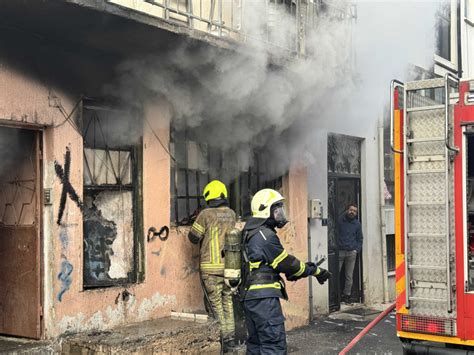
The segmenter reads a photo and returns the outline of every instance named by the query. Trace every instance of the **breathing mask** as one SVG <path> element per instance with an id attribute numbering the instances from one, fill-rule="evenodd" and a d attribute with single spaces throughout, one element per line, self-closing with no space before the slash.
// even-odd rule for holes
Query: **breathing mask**
<path id="1" fill-rule="evenodd" d="M 276 226 L 277 228 L 281 228 L 287 224 L 288 222 L 285 212 L 283 202 L 280 202 L 273 205 L 272 204 L 271 211 L 271 216 L 274 220 L 276 222 Z"/>

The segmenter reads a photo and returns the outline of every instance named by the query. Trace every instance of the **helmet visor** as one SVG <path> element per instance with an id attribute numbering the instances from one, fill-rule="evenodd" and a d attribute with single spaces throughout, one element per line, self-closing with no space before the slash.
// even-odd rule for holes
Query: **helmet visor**
<path id="1" fill-rule="evenodd" d="M 284 203 L 278 203 L 272 207 L 272 216 L 275 221 L 278 228 L 281 228 L 288 223 L 288 222 L 283 204 Z"/>

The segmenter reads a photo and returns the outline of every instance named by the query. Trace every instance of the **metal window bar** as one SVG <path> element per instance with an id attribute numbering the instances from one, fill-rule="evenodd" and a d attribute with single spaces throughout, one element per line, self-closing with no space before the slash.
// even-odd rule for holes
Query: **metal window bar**
<path id="1" fill-rule="evenodd" d="M 97 173 L 95 169 L 96 165 L 96 159 L 98 159 L 103 166 L 113 174 L 116 183 L 109 185 L 126 186 L 122 184 L 122 170 L 120 164 L 122 159 L 118 158 L 118 163 L 117 172 L 115 169 L 108 144 L 106 136 L 102 127 L 101 121 L 96 112 L 94 112 L 84 131 L 83 136 L 86 137 L 93 121 L 93 143 L 91 147 L 85 140 L 84 144 L 84 148 L 97 149 L 105 150 L 105 161 L 101 159 L 95 153 L 93 156 L 93 166 L 92 170 L 84 151 L 84 161 L 92 183 L 91 185 L 96 185 L 97 177 Z M 112 149 L 115 152 L 127 152 L 131 154 L 127 160 L 130 161 L 131 157 L 132 148 L 128 146 L 123 146 L 122 148 Z M 98 149 L 97 131 L 99 131 L 102 138 L 103 147 L 102 145 Z"/>
<path id="2" fill-rule="evenodd" d="M 222 7 L 222 0 L 217 0 L 218 20 L 213 20 L 215 8 L 215 4 L 216 0 L 210 0 L 210 13 L 208 19 L 202 15 L 202 0 L 200 0 L 200 4 L 199 7 L 200 11 L 199 15 L 194 14 L 192 10 L 194 8 L 192 5 L 192 0 L 188 0 L 189 4 L 184 12 L 180 7 L 179 4 L 174 8 L 171 6 L 169 0 L 164 0 L 163 4 L 155 0 L 142 0 L 144 1 L 158 7 L 162 8 L 164 12 L 166 20 L 176 20 L 170 18 L 170 13 L 181 16 L 186 17 L 188 24 L 195 20 L 202 22 L 207 24 L 208 32 L 212 32 L 213 26 L 217 29 L 218 36 L 222 36 L 222 30 L 238 33 L 240 30 L 239 26 L 235 28 L 225 25 L 222 18 L 223 14 Z M 231 2 L 231 7 L 233 7 L 235 3 Z"/>
<path id="3" fill-rule="evenodd" d="M 241 35 L 250 39 L 255 39 L 262 42 L 266 42 L 270 45 L 294 52 L 297 45 L 297 34 L 296 27 L 299 11 L 298 2 L 294 1 L 272 0 L 265 0 L 264 6 L 267 16 L 272 11 L 276 10 L 288 13 L 295 21 L 295 27 L 290 29 L 289 35 L 293 38 L 293 42 L 290 47 L 281 45 L 281 43 L 274 43 L 270 40 L 271 34 L 271 23 L 267 21 L 262 38 L 255 38 L 254 34 L 252 33 L 243 26 L 244 16 L 244 0 L 227 0 L 228 8 L 224 15 L 224 5 L 223 0 L 204 0 L 209 7 L 209 16 L 203 13 L 203 0 L 186 0 L 182 4 L 181 0 L 177 0 L 173 2 L 169 0 L 139 0 L 150 4 L 163 10 L 163 16 L 166 21 L 176 21 L 180 22 L 180 19 L 174 18 L 169 14 L 173 14 L 184 18 L 186 20 L 181 21 L 191 28 L 196 28 L 196 21 L 207 25 L 207 32 L 220 37 L 232 34 Z M 309 24 L 308 28 L 317 26 L 316 19 L 321 16 L 329 16 L 333 19 L 341 21 L 351 21 L 357 17 L 354 4 L 349 3 L 345 6 L 339 6 L 331 4 L 325 1 L 317 1 L 313 2 L 308 2 L 305 7 L 309 7 L 306 12 L 300 14 L 305 18 L 301 18 L 302 22 Z M 254 6 L 256 2 L 249 1 L 247 6 Z M 225 23 L 224 16 L 227 18 L 228 24 Z M 199 1 L 199 6 L 194 6 L 197 1 Z M 195 14 L 194 8 L 200 9 Z M 217 10 L 217 18 L 214 17 Z"/>
<path id="4" fill-rule="evenodd" d="M 137 159 L 136 152 L 132 146 L 122 145 L 121 147 L 110 149 L 108 142 L 107 136 L 102 126 L 103 121 L 96 111 L 105 108 L 101 107 L 87 108 L 84 104 L 84 109 L 92 111 L 88 121 L 82 133 L 84 138 L 84 149 L 90 149 L 93 151 L 99 149 L 105 152 L 105 156 L 103 160 L 94 153 L 93 156 L 93 165 L 92 169 L 84 151 L 84 162 L 85 168 L 89 174 L 90 183 L 84 182 L 83 187 L 84 191 L 131 191 L 134 195 L 132 203 L 133 215 L 134 233 L 138 232 L 134 224 L 139 223 L 136 218 L 138 206 L 135 199 L 138 193 L 139 184 L 137 181 Z M 138 253 L 139 243 L 134 238 L 134 258 L 131 267 L 129 276 L 120 278 L 112 279 L 90 280 L 84 277 L 84 288 L 86 289 L 124 284 L 137 281 L 139 277 L 138 273 L 140 266 L 138 265 L 139 261 L 137 257 Z M 97 180 L 100 173 L 96 171 L 97 161 L 109 171 L 112 172 L 114 183 L 110 182 L 106 179 L 105 184 L 99 184 Z M 122 178 L 127 170 L 130 175 L 130 183 L 124 183 Z M 114 167 L 114 161 L 111 155 L 111 151 L 119 154 L 115 162 L 118 166 Z M 87 138 L 90 129 L 92 129 L 92 142 L 88 142 Z M 120 155 L 122 153 L 128 153 L 128 158 L 125 158 L 123 164 Z"/>
<path id="5" fill-rule="evenodd" d="M 195 211 L 191 211 L 191 201 L 196 200 L 197 208 L 201 208 L 203 204 L 203 200 L 201 188 L 201 182 L 202 178 L 199 170 L 188 169 L 188 160 L 189 158 L 187 149 L 184 149 L 183 161 L 179 162 L 185 166 L 180 168 L 177 164 L 172 169 L 172 175 L 175 180 L 172 185 L 173 191 L 171 198 L 171 203 L 174 207 L 173 216 L 174 222 L 178 225 L 186 224 L 190 222 L 190 218 Z M 233 183 L 236 190 L 235 202 L 231 198 L 232 208 L 243 218 L 250 209 L 251 195 L 263 188 L 270 188 L 279 189 L 282 185 L 282 177 L 270 180 L 264 179 L 262 175 L 262 167 L 256 154 L 254 157 L 255 164 L 249 168 L 248 172 L 241 172 Z M 208 166 L 211 167 L 211 162 L 220 171 L 223 167 L 223 152 L 213 149 L 209 149 L 207 155 Z M 186 145 L 190 137 L 186 132 L 183 139 L 173 142 L 177 151 L 176 145 Z M 196 184 L 195 188 L 191 188 L 190 184 L 191 174 L 196 177 Z M 181 194 L 179 186 L 181 177 L 183 186 Z M 183 215 L 182 206 L 183 201 L 185 204 L 185 215 Z M 208 173 L 208 180 L 220 177 L 213 177 Z M 217 159 L 212 161 L 211 155 Z M 244 185 L 247 185 L 247 190 L 243 189 Z M 170 139 L 175 139 L 174 133 Z M 179 171 L 183 174 L 178 176 Z"/>

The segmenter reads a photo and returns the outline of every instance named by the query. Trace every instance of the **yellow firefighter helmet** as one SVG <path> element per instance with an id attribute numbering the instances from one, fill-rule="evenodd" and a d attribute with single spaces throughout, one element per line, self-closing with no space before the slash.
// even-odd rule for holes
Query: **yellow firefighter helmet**
<path id="1" fill-rule="evenodd" d="M 221 181 L 217 180 L 212 181 L 206 185 L 203 191 L 203 196 L 206 202 L 210 200 L 219 198 L 223 198 L 227 199 L 228 195 L 226 187 Z"/>
<path id="2" fill-rule="evenodd" d="M 266 219 L 270 217 L 270 210 L 272 205 L 278 202 L 284 201 L 285 199 L 278 191 L 271 189 L 262 189 L 255 194 L 251 202 L 251 206 L 252 216 L 256 218 L 264 218 Z"/>

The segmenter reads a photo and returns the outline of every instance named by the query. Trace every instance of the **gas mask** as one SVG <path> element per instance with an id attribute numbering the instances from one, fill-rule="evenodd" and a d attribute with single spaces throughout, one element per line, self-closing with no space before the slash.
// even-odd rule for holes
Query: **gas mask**
<path id="1" fill-rule="evenodd" d="M 276 222 L 276 226 L 277 228 L 281 228 L 285 226 L 288 222 L 285 212 L 283 203 L 282 202 L 274 204 L 271 208 L 271 216 L 274 220 Z"/>

